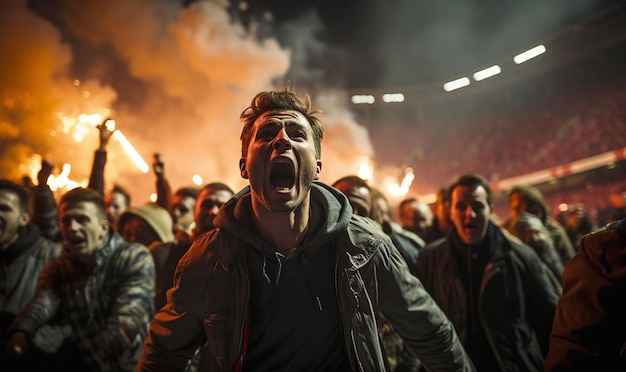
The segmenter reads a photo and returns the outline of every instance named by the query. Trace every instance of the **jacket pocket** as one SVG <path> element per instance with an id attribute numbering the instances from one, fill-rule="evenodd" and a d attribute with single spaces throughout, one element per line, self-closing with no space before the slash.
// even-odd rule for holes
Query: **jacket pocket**
<path id="1" fill-rule="evenodd" d="M 221 314 L 206 314 L 204 320 L 204 327 L 207 338 L 207 344 L 206 346 L 211 356 L 211 359 L 215 361 L 219 364 L 223 361 L 229 329 L 230 320 L 229 316 Z"/>

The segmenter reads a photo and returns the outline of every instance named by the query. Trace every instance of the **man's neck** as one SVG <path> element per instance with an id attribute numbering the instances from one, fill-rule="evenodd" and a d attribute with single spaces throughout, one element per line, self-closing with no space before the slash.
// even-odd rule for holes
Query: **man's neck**
<path id="1" fill-rule="evenodd" d="M 262 206 L 253 204 L 253 223 L 255 228 L 261 237 L 276 251 L 285 254 L 291 252 L 302 244 L 308 230 L 310 222 L 310 205 L 308 197 L 302 204 L 292 211 L 286 212 L 279 212 L 271 211 Z"/>

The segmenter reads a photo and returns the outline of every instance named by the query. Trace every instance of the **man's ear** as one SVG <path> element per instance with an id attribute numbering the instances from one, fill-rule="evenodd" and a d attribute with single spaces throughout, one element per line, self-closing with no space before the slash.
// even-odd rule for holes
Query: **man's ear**
<path id="1" fill-rule="evenodd" d="M 318 159 L 317 162 L 316 171 L 314 180 L 319 180 L 320 175 L 322 166 L 322 164 L 321 160 Z"/>
<path id="2" fill-rule="evenodd" d="M 27 212 L 23 212 L 19 217 L 18 222 L 19 226 L 23 226 L 27 225 L 30 221 L 30 214 Z"/>
<path id="3" fill-rule="evenodd" d="M 246 160 L 245 158 L 241 158 L 239 162 L 240 172 L 241 177 L 245 179 L 248 179 L 248 174 L 246 168 L 245 162 Z"/>

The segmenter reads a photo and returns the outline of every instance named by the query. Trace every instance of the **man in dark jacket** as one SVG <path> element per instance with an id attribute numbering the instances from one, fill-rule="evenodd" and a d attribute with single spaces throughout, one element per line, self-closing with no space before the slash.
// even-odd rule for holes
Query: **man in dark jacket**
<path id="1" fill-rule="evenodd" d="M 354 215 L 346 197 L 334 188 L 317 182 L 321 169 L 322 124 L 310 107 L 310 100 L 287 90 L 258 93 L 243 114 L 241 176 L 251 183 L 222 206 L 216 219 L 216 229 L 196 239 L 177 267 L 174 288 L 168 293 L 168 302 L 153 318 L 138 371 L 176 371 L 184 369 L 198 346 L 202 346 L 199 370 L 213 371 L 256 370 L 314 371 L 384 371 L 386 367 L 378 336 L 377 315 L 380 310 L 396 328 L 410 351 L 418 356 L 430 371 L 457 371 L 474 369 L 449 321 L 415 278 L 389 239 L 371 220 Z"/>
<path id="2" fill-rule="evenodd" d="M 454 228 L 450 229 L 445 238 L 426 246 L 419 254 L 417 276 L 451 320 L 478 371 L 542 371 L 558 295 L 548 277 L 540 259 L 530 247 L 510 235 L 491 221 L 491 191 L 487 180 L 480 176 L 471 174 L 460 177 L 450 188 L 450 216 Z"/>
<path id="3" fill-rule="evenodd" d="M 0 180 L 0 335 L 3 345 L 6 341 L 6 335 L 8 326 L 31 299 L 35 292 L 37 279 L 44 265 L 51 259 L 60 255 L 61 246 L 43 237 L 38 227 L 30 221 L 29 205 L 30 201 L 28 190 L 20 185 L 7 180 Z M 46 326 L 41 328 L 34 334 L 32 346 L 24 358 L 19 360 L 11 357 L 4 352 L 0 358 L 0 364 L 4 371 L 31 370 L 43 368 L 48 358 L 56 351 L 63 341 L 63 330 L 58 327 Z"/>
<path id="4" fill-rule="evenodd" d="M 550 348 L 546 361 L 546 371 L 626 371 L 626 308 L 624 297 L 626 290 L 626 218 L 613 222 L 594 232 L 588 234 L 583 237 L 580 244 L 580 250 L 566 265 L 563 276 L 564 281 L 563 294 L 559 300 L 550 339 Z"/>
<path id="5" fill-rule="evenodd" d="M 42 326 L 58 319 L 71 325 L 72 333 L 58 355 L 67 355 L 67 359 L 60 361 L 58 367 L 64 370 L 103 371 L 132 371 L 141 353 L 141 347 L 146 336 L 149 322 L 154 313 L 152 294 L 154 290 L 154 267 L 152 258 L 145 246 L 124 241 L 119 234 L 110 228 L 110 223 L 106 217 L 104 201 L 100 193 L 89 189 L 76 188 L 64 194 L 59 202 L 59 218 L 64 241 L 62 255 L 47 263 L 40 275 L 35 296 L 9 327 L 10 340 L 4 351 L 20 358 L 27 350 L 35 334 Z"/>

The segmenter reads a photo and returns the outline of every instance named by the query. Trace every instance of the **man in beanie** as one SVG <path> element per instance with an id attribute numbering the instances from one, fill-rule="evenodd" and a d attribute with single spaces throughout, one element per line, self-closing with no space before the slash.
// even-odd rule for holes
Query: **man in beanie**
<path id="1" fill-rule="evenodd" d="M 173 226 L 172 218 L 167 210 L 154 203 L 148 203 L 141 206 L 132 208 L 123 213 L 119 220 L 119 231 L 123 238 L 129 242 L 137 242 L 142 244 L 147 247 L 153 244 L 174 241 Z"/>
<path id="2" fill-rule="evenodd" d="M 525 185 L 516 185 L 509 193 L 510 218 L 504 222 L 503 227 L 513 234 L 515 234 L 515 224 L 519 216 L 525 212 L 533 214 L 540 218 L 544 225 L 548 230 L 553 241 L 556 250 L 563 265 L 574 255 L 576 251 L 570 241 L 565 228 L 552 217 L 540 191 L 536 187 Z"/>
<path id="3" fill-rule="evenodd" d="M 220 182 L 214 182 L 206 185 L 200 190 L 195 205 L 194 213 L 195 227 L 192 234 L 191 239 L 178 239 L 150 245 L 149 249 L 153 257 L 155 264 L 156 279 L 155 298 L 155 307 L 158 311 L 166 302 L 166 292 L 172 287 L 174 272 L 179 260 L 187 251 L 195 238 L 214 229 L 214 219 L 220 207 L 230 199 L 234 194 L 233 190 L 225 184 Z"/>

